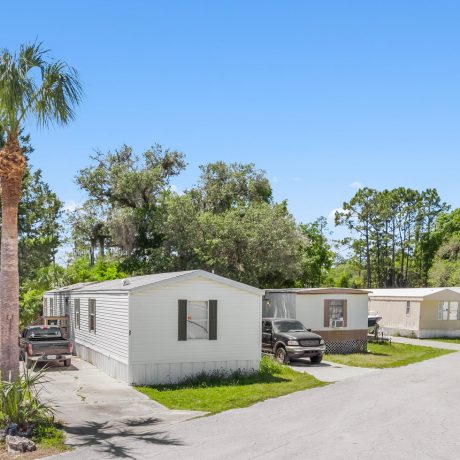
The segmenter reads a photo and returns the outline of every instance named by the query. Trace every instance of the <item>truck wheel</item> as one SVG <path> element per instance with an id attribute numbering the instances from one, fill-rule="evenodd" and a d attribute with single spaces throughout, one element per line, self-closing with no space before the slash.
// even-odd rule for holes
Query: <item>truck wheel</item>
<path id="1" fill-rule="evenodd" d="M 317 364 L 321 363 L 322 359 L 322 357 L 321 355 L 317 355 L 315 356 L 311 356 L 310 358 L 311 364 Z"/>
<path id="2" fill-rule="evenodd" d="M 70 367 L 71 363 L 71 359 L 70 358 L 65 360 L 64 361 L 64 366 L 66 367 Z"/>
<path id="3" fill-rule="evenodd" d="M 289 362 L 289 358 L 287 353 L 284 347 L 282 346 L 280 346 L 276 351 L 275 355 L 278 362 L 282 364 L 288 364 Z"/>
<path id="4" fill-rule="evenodd" d="M 25 360 L 26 368 L 28 369 L 32 369 L 34 363 L 33 362 L 26 354 L 25 356 Z"/>

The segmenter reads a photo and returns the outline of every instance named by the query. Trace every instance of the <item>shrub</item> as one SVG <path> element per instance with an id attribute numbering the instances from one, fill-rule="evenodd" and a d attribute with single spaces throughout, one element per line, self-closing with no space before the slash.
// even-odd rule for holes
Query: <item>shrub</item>
<path id="1" fill-rule="evenodd" d="M 14 422 L 21 431 L 25 431 L 32 425 L 40 423 L 50 423 L 53 419 L 53 411 L 46 405 L 40 402 L 38 397 L 40 390 L 44 383 L 44 369 L 40 369 L 33 373 L 25 367 L 24 372 L 12 381 L 6 380 L 0 382 L 0 425 L 5 426 Z"/>
<path id="2" fill-rule="evenodd" d="M 38 424 L 34 429 L 33 432 L 32 440 L 37 443 L 44 447 L 53 447 L 57 448 L 62 449 L 64 448 L 65 436 L 64 432 L 51 423 Z"/>
<path id="3" fill-rule="evenodd" d="M 267 356 L 263 356 L 261 360 L 259 370 L 259 374 L 263 375 L 264 376 L 270 376 L 278 374 L 282 372 L 283 368 L 283 366 L 274 359 L 271 357 Z"/>

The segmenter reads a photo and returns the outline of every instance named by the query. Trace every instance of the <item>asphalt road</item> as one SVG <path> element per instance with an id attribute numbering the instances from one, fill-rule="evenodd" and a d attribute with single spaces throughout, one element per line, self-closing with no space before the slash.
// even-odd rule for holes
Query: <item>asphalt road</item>
<path id="1" fill-rule="evenodd" d="M 453 353 L 439 358 L 400 368 L 379 370 L 367 375 L 352 378 L 321 388 L 313 389 L 266 401 L 248 408 L 229 411 L 217 415 L 167 425 L 162 424 L 144 429 L 144 436 L 128 437 L 114 435 L 110 439 L 110 447 L 97 443 L 60 457 L 68 459 L 130 458 L 141 459 L 267 459 L 383 459 L 460 459 L 460 453 L 460 353 Z"/>

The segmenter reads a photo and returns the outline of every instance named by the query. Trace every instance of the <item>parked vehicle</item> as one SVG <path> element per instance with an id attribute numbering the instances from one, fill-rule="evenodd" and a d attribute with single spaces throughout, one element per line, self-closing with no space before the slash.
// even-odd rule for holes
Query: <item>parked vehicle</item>
<path id="1" fill-rule="evenodd" d="M 320 335 L 313 333 L 309 330 L 299 321 L 291 319 L 264 319 L 262 322 L 262 351 L 268 353 L 273 353 L 278 361 L 283 364 L 287 364 L 291 360 L 302 358 L 310 358 L 311 363 L 320 363 L 324 354 L 326 349 L 324 340 Z"/>
<path id="2" fill-rule="evenodd" d="M 59 326 L 53 326 L 41 325 L 39 326 L 29 326 L 23 330 L 20 336 L 19 342 L 21 358 L 25 361 L 27 368 L 31 368 L 36 362 L 63 362 L 66 367 L 71 366 L 72 348 L 72 342 L 64 338 L 64 332 Z"/>

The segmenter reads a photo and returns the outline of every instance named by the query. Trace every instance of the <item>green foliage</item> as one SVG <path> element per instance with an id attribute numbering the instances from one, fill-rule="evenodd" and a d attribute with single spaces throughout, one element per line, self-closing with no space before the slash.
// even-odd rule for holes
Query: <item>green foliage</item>
<path id="1" fill-rule="evenodd" d="M 51 289 L 81 282 L 94 281 L 103 281 L 121 278 L 125 278 L 127 274 L 121 270 L 119 262 L 108 258 L 100 258 L 93 266 L 87 258 L 79 258 L 69 264 L 66 269 L 57 265 L 50 265 L 36 270 L 34 278 L 25 281 L 21 284 L 20 293 L 20 321 L 21 327 L 31 324 L 40 316 L 42 309 L 42 300 L 44 292 Z"/>
<path id="2" fill-rule="evenodd" d="M 27 428 L 30 424 L 45 423 L 50 423 L 53 418 L 53 412 L 51 408 L 39 401 L 39 391 L 43 387 L 45 375 L 43 369 L 38 369 L 33 372 L 24 367 L 24 372 L 12 380 L 7 380 L 3 375 L 0 384 L 0 425 L 5 426 L 11 423 L 16 423 L 21 428 Z"/>
<path id="3" fill-rule="evenodd" d="M 43 180 L 41 170 L 32 171 L 26 168 L 22 183 L 22 193 L 19 205 L 18 220 L 19 244 L 19 272 L 21 281 L 33 278 L 36 270 L 52 263 L 61 241 L 60 235 L 61 231 L 60 219 L 62 212 L 62 203 Z"/>
<path id="4" fill-rule="evenodd" d="M 62 230 L 60 220 L 62 213 L 62 203 L 55 193 L 51 191 L 47 183 L 43 181 L 41 170 L 33 170 L 28 167 L 23 174 L 22 187 L 18 213 L 18 231 L 19 273 L 21 281 L 25 281 L 35 277 L 36 270 L 52 263 L 61 241 L 60 235 Z M 28 143 L 28 137 L 23 138 L 29 153 L 33 150 Z M 2 217 L 0 208 L 0 222 Z"/>
<path id="5" fill-rule="evenodd" d="M 435 255 L 434 261 L 429 273 L 429 284 L 432 286 L 456 286 L 460 285 L 460 233 L 455 233 L 444 242 L 441 244 Z"/>
<path id="6" fill-rule="evenodd" d="M 136 259 L 134 263 L 128 261 L 127 266 L 140 265 L 153 250 L 161 246 L 161 234 L 159 230 L 161 223 L 162 212 L 160 208 L 163 197 L 168 192 L 170 179 L 180 173 L 185 167 L 184 154 L 164 148 L 158 143 L 140 155 L 136 155 L 131 147 L 124 145 L 114 152 L 98 153 L 92 159 L 94 164 L 81 170 L 76 178 L 76 182 L 89 195 L 89 200 L 79 209 L 70 216 L 70 222 L 72 226 L 72 236 L 77 257 L 89 252 L 91 263 L 95 261 L 95 254 L 99 249 L 99 256 L 104 257 L 106 249 L 114 249 L 114 254 L 130 259 Z"/>
<path id="7" fill-rule="evenodd" d="M 5 49 L 0 53 L 0 109 L 0 131 L 4 131 L 9 136 L 16 137 L 21 130 L 23 124 L 27 118 L 34 117 L 38 125 L 47 126 L 52 123 L 64 125 L 75 118 L 74 108 L 80 103 L 82 96 L 82 91 L 77 71 L 61 60 L 51 59 L 47 50 L 39 43 L 21 45 L 18 53 L 14 54 Z"/>
<path id="8" fill-rule="evenodd" d="M 393 190 L 378 191 L 368 188 L 359 189 L 349 202 L 343 203 L 343 210 L 336 212 L 336 225 L 344 225 L 352 234 L 352 238 L 347 240 L 354 257 L 365 271 L 366 287 L 422 286 L 428 283 L 428 272 L 433 259 L 433 234 L 437 217 L 447 210 L 448 206 L 442 202 L 436 190 L 431 188 L 421 192 L 401 187 Z"/>
<path id="9" fill-rule="evenodd" d="M 346 261 L 342 261 L 331 268 L 327 275 L 325 283 L 327 286 L 349 288 L 365 288 L 365 280 L 362 275 L 363 270 L 352 258 Z"/>
<path id="10" fill-rule="evenodd" d="M 303 237 L 303 241 L 300 249 L 301 255 L 301 262 L 300 262 L 302 274 L 296 283 L 296 287 L 315 287 L 322 286 L 332 266 L 334 258 L 334 254 L 332 251 L 326 235 L 327 229 L 327 218 L 321 217 L 312 223 L 300 225 L 300 231 Z"/>
<path id="11" fill-rule="evenodd" d="M 280 363 L 273 358 L 266 355 L 264 355 L 261 360 L 259 368 L 259 374 L 263 376 L 273 376 L 282 373 L 284 367 Z"/>
<path id="12" fill-rule="evenodd" d="M 166 250 L 167 258 L 175 269 L 185 269 L 202 268 L 253 285 L 263 287 L 281 287 L 293 282 L 299 274 L 299 248 L 302 241 L 293 217 L 287 212 L 285 204 L 270 204 L 263 202 L 256 202 L 243 206 L 233 207 L 224 212 L 215 213 L 203 210 L 196 206 L 192 196 L 187 194 L 182 196 L 172 196 L 168 202 L 167 218 L 163 231 L 164 237 L 163 244 Z"/>
<path id="13" fill-rule="evenodd" d="M 199 197 L 203 210 L 210 211 L 214 213 L 218 213 L 227 211 L 232 208 L 246 206 L 251 203 L 258 202 L 270 203 L 272 200 L 272 190 L 269 181 L 266 177 L 264 171 L 256 170 L 254 164 L 241 164 L 237 163 L 227 164 L 221 161 L 200 166 L 201 174 L 198 185 L 194 190 Z"/>
<path id="14" fill-rule="evenodd" d="M 67 450 L 67 448 L 64 443 L 65 443 L 65 435 L 64 431 L 58 428 L 52 423 L 40 423 L 34 428 L 33 433 L 32 440 L 38 444 L 43 448 L 56 448 L 62 451 Z"/>
<path id="15" fill-rule="evenodd" d="M 67 284 L 73 284 L 81 282 L 94 281 L 103 281 L 124 278 L 128 275 L 120 269 L 119 263 L 115 260 L 104 258 L 105 259 L 99 258 L 93 266 L 87 258 L 78 258 L 66 268 L 65 275 L 67 280 Z"/>

